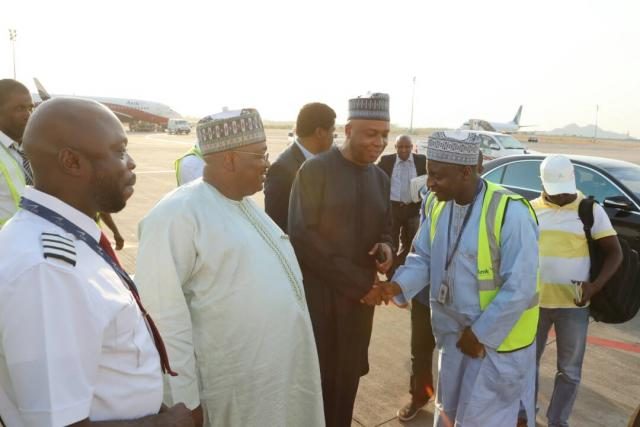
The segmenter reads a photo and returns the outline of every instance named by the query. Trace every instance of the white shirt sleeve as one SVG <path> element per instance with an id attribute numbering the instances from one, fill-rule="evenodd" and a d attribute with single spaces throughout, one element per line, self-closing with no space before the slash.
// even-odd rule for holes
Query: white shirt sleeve
<path id="1" fill-rule="evenodd" d="M 12 292 L 0 306 L 2 347 L 20 416 L 26 426 L 57 426 L 73 424 L 89 417 L 93 393 L 93 386 L 100 360 L 105 322 L 82 282 L 71 269 L 43 261 L 24 272 L 10 285 Z"/>
<path id="2" fill-rule="evenodd" d="M 606 237 L 618 235 L 617 234 L 614 229 L 606 212 L 602 206 L 596 203 L 594 203 L 593 207 L 594 223 L 591 230 L 592 236 L 594 240 L 597 240 Z"/>
<path id="3" fill-rule="evenodd" d="M 179 180 L 179 185 L 183 185 L 201 177 L 203 172 L 204 165 L 204 161 L 198 157 L 194 155 L 188 155 L 181 160 L 181 164 Z"/>
<path id="4" fill-rule="evenodd" d="M 186 283 L 193 269 L 197 254 L 193 242 L 194 226 L 180 214 L 169 215 L 160 210 L 152 213 L 141 222 L 139 228 L 139 245 L 135 278 L 144 306 L 154 320 L 165 343 L 171 367 L 179 376 L 173 377 L 165 375 L 165 404 L 172 405 L 182 402 L 190 409 L 195 409 L 200 403 L 191 318 L 182 286 Z"/>

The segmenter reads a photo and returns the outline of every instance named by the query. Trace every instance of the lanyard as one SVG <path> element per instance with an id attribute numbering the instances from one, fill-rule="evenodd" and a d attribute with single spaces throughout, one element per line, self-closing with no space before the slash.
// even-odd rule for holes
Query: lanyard
<path id="1" fill-rule="evenodd" d="M 170 367 L 166 348 L 158 330 L 150 315 L 146 311 L 142 305 L 136 285 L 131 278 L 120 266 L 114 257 L 103 249 L 99 243 L 78 226 L 54 211 L 33 201 L 23 197 L 20 202 L 20 207 L 60 227 L 67 232 L 74 235 L 77 239 L 81 240 L 90 247 L 93 251 L 104 259 L 118 275 L 128 288 L 145 320 L 154 343 L 159 355 L 162 372 L 174 376 L 178 375 Z"/>
<path id="2" fill-rule="evenodd" d="M 103 258 L 107 262 L 126 284 L 131 291 L 137 294 L 137 289 L 133 281 L 130 277 L 116 262 L 109 254 L 104 251 L 97 241 L 90 236 L 82 229 L 67 219 L 63 217 L 54 211 L 33 201 L 23 197 L 20 202 L 20 207 L 37 215 L 60 227 L 88 245 L 92 250 Z"/>
<path id="3" fill-rule="evenodd" d="M 455 244 L 451 253 L 448 257 L 445 267 L 445 274 L 448 269 L 458 248 L 462 235 L 470 218 L 472 212 L 475 204 L 475 202 L 483 187 L 483 181 L 479 180 L 475 195 L 464 217 L 462 225 L 458 234 L 456 238 Z M 452 223 L 454 207 L 452 203 L 450 210 L 448 229 L 447 244 L 447 248 L 451 241 L 451 225 Z"/>

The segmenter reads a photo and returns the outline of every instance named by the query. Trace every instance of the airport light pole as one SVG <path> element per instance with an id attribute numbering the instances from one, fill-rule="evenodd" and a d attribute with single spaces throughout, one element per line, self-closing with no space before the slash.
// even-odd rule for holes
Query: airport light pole
<path id="1" fill-rule="evenodd" d="M 599 106 L 597 103 L 596 108 L 595 122 L 594 135 L 593 142 L 595 143 L 597 140 L 598 122 L 598 118 Z"/>
<path id="2" fill-rule="evenodd" d="M 415 90 L 416 76 L 414 76 L 412 80 L 412 91 L 411 110 L 410 123 L 409 134 L 413 134 L 413 122 L 414 108 Z"/>
<path id="3" fill-rule="evenodd" d="M 13 68 L 13 77 L 15 81 L 16 79 L 16 73 L 15 52 L 15 46 L 16 38 L 17 34 L 15 29 L 9 29 L 9 38 L 12 45 Z"/>

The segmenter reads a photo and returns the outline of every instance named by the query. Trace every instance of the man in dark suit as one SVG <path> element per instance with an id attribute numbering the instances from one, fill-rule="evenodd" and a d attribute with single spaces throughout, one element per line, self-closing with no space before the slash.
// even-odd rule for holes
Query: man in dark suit
<path id="1" fill-rule="evenodd" d="M 268 169 L 264 190 L 265 198 L 265 211 L 283 231 L 287 232 L 289 201 L 290 191 L 297 172 L 305 160 L 309 159 L 331 148 L 335 131 L 335 121 L 336 115 L 333 109 L 323 103 L 310 103 L 303 106 L 298 115 L 296 123 L 296 136 L 293 143 L 288 147 Z"/>
<path id="2" fill-rule="evenodd" d="M 395 146 L 397 154 L 386 155 L 381 157 L 378 166 L 389 176 L 391 184 L 390 196 L 392 208 L 392 234 L 394 250 L 397 255 L 393 269 L 389 273 L 390 278 L 398 266 L 404 264 L 405 259 L 410 250 L 412 241 L 417 231 L 419 224 L 419 215 L 420 203 L 415 203 L 411 198 L 410 185 L 411 179 L 426 174 L 426 156 L 412 153 L 413 146 L 411 138 L 407 135 L 401 135 L 396 138 Z"/>

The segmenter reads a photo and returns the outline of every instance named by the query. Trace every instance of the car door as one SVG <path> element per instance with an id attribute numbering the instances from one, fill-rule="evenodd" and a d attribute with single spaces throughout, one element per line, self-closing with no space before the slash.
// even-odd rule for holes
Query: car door
<path id="1" fill-rule="evenodd" d="M 592 197 L 601 204 L 609 217 L 614 228 L 619 235 L 627 240 L 628 243 L 635 249 L 640 251 L 640 212 L 635 204 L 622 188 L 617 185 L 608 178 L 596 170 L 582 165 L 575 165 L 576 185 L 579 190 L 587 197 Z M 605 198 L 615 202 L 623 202 L 633 207 L 630 209 L 626 209 L 615 207 L 613 203 L 605 203 Z"/>

